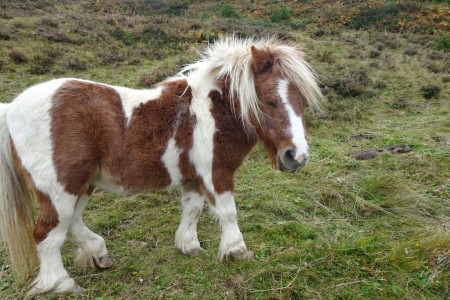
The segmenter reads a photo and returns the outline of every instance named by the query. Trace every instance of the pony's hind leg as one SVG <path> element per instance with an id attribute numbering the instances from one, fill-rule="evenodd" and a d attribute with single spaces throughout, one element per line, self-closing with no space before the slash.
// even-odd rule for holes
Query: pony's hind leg
<path id="1" fill-rule="evenodd" d="M 82 219 L 82 214 L 89 200 L 89 196 L 86 194 L 81 196 L 78 200 L 69 230 L 69 239 L 73 242 L 78 245 L 79 249 L 78 250 L 77 256 L 74 261 L 77 266 L 85 268 L 89 266 L 103 269 L 112 267 L 113 263 L 109 258 L 107 254 L 107 251 L 104 239 L 100 236 L 96 234 L 86 227 Z"/>
<path id="2" fill-rule="evenodd" d="M 175 245 L 185 254 L 193 256 L 198 255 L 205 251 L 201 247 L 197 235 L 197 225 L 198 219 L 202 211 L 205 197 L 197 186 L 185 186 L 183 189 L 181 199 L 182 212 L 181 217 L 181 221 L 175 235 Z"/>
<path id="3" fill-rule="evenodd" d="M 61 247 L 67 236 L 67 234 L 74 211 L 77 197 L 61 191 L 59 194 L 54 193 L 50 196 L 36 190 L 36 195 L 41 205 L 41 213 L 33 233 L 37 246 L 37 250 L 40 263 L 40 269 L 38 275 L 32 284 L 28 296 L 53 290 L 56 292 L 68 292 L 79 293 L 83 291 L 69 275 L 63 265 L 61 254 Z"/>

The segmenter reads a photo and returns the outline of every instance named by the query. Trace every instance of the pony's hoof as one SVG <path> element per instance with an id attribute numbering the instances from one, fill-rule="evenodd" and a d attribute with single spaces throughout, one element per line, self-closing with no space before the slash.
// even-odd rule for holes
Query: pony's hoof
<path id="1" fill-rule="evenodd" d="M 78 285 L 73 278 L 66 278 L 61 281 L 55 286 L 50 284 L 46 285 L 41 281 L 39 280 L 35 282 L 27 293 L 24 299 L 29 299 L 39 294 L 45 293 L 53 290 L 56 293 L 67 293 L 80 294 L 84 292 L 84 289 L 79 286 Z"/>
<path id="2" fill-rule="evenodd" d="M 207 252 L 206 251 L 206 250 L 200 247 L 196 248 L 190 250 L 185 253 L 186 254 L 193 257 L 201 255 Z"/>
<path id="3" fill-rule="evenodd" d="M 75 281 L 75 280 L 71 278 L 68 278 L 64 280 L 53 290 L 57 293 L 67 293 L 80 294 L 84 292 L 84 289 L 79 286 Z"/>
<path id="4" fill-rule="evenodd" d="M 25 299 L 31 299 L 35 296 L 39 294 L 47 292 L 47 291 L 41 288 L 34 286 L 29 289 L 24 298 Z"/>
<path id="5" fill-rule="evenodd" d="M 76 285 L 72 287 L 72 288 L 67 291 L 68 292 L 75 294 L 83 294 L 85 291 L 85 289 L 76 284 Z"/>
<path id="6" fill-rule="evenodd" d="M 114 264 L 112 260 L 107 256 L 102 256 L 104 257 L 97 258 L 93 257 L 93 262 L 96 268 L 101 269 L 107 269 L 111 268 Z"/>
<path id="7" fill-rule="evenodd" d="M 253 251 L 248 251 L 248 250 L 244 248 L 240 248 L 240 249 L 233 250 L 228 253 L 227 258 L 231 258 L 241 260 L 248 260 L 252 258 L 253 258 L 254 254 Z"/>

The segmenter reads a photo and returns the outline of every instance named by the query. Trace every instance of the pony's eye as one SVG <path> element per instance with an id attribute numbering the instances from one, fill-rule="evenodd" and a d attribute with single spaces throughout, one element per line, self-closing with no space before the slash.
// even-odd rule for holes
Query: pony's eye
<path id="1" fill-rule="evenodd" d="M 275 108 L 277 107 L 275 106 L 277 106 L 275 102 L 271 101 L 268 101 L 267 104 L 272 107 Z"/>

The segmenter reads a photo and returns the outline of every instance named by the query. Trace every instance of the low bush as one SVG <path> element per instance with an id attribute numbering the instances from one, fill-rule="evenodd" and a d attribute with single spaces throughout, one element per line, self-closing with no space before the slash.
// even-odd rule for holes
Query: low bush
<path id="1" fill-rule="evenodd" d="M 403 13 L 406 14 L 410 14 L 421 10 L 421 5 L 412 1 L 406 1 L 402 3 L 400 2 L 393 3 L 389 2 L 380 7 L 368 7 L 361 10 L 357 13 L 353 19 L 349 20 L 346 24 L 347 28 L 360 30 L 361 29 L 369 29 L 374 28 L 378 30 L 386 30 L 390 32 L 398 32 L 401 28 L 399 22 L 398 16 Z"/>
<path id="2" fill-rule="evenodd" d="M 409 44 L 406 49 L 405 48 L 404 54 L 410 56 L 414 56 L 418 54 L 417 48 L 413 44 Z"/>
<path id="3" fill-rule="evenodd" d="M 421 90 L 423 97 L 426 99 L 436 98 L 440 92 L 441 91 L 441 87 L 434 85 L 433 85 L 422 86 Z"/>
<path id="4" fill-rule="evenodd" d="M 117 26 L 111 33 L 111 36 L 118 40 L 122 41 L 125 45 L 132 45 L 135 41 L 135 39 L 132 34 Z"/>
<path id="5" fill-rule="evenodd" d="M 271 15 L 271 21 L 276 23 L 287 22 L 290 20 L 292 12 L 291 11 L 288 7 L 284 6 L 281 6 L 277 8 L 272 10 Z"/>
<path id="6" fill-rule="evenodd" d="M 220 16 L 223 18 L 232 18 L 236 19 L 241 17 L 240 16 L 236 11 L 233 6 L 227 4 L 222 6 L 221 5 L 220 12 Z"/>
<path id="7" fill-rule="evenodd" d="M 398 96 L 400 97 L 396 97 L 395 100 L 390 103 L 390 106 L 395 109 L 404 109 L 411 105 L 410 104 L 407 98 L 403 96 Z"/>
<path id="8" fill-rule="evenodd" d="M 429 71 L 433 73 L 439 74 L 440 73 L 448 73 L 450 68 L 450 61 L 443 61 L 445 62 L 439 61 L 435 61 L 425 60 L 424 64 L 423 64 L 425 68 Z"/>
<path id="9" fill-rule="evenodd" d="M 5 28 L 1 28 L 0 31 L 0 40 L 11 40 L 13 37 L 13 35 L 11 31 Z"/>
<path id="10" fill-rule="evenodd" d="M 354 70 L 336 79 L 328 84 L 334 89 L 337 94 L 346 97 L 354 97 L 359 96 L 365 93 L 369 82 L 368 73 L 364 70 Z"/>
<path id="11" fill-rule="evenodd" d="M 377 50 L 371 50 L 369 53 L 369 58 L 375 58 L 379 57 L 381 53 Z"/>
<path id="12" fill-rule="evenodd" d="M 2 11 L 1 13 L 0 11 L 0 18 L 3 19 L 12 19 L 15 17 L 10 13 L 6 12 Z"/>
<path id="13" fill-rule="evenodd" d="M 326 51 L 319 52 L 316 54 L 318 61 L 323 62 L 329 63 L 330 64 L 335 63 L 336 59 L 334 55 L 332 50 L 324 50 Z"/>
<path id="14" fill-rule="evenodd" d="M 35 55 L 37 56 L 33 56 L 31 60 L 31 64 L 29 70 L 30 73 L 36 75 L 41 75 L 49 73 L 51 69 L 54 64 L 54 60 L 50 57 L 43 55 Z"/>
<path id="15" fill-rule="evenodd" d="M 450 36 L 448 35 L 441 35 L 441 36 L 437 41 L 434 48 L 437 50 L 445 51 L 446 52 L 450 52 Z"/>
<path id="16" fill-rule="evenodd" d="M 7 64 L 7 62 L 5 60 L 1 59 L 0 60 L 0 70 L 4 70 Z"/>
<path id="17" fill-rule="evenodd" d="M 21 64 L 27 62 L 28 60 L 27 56 L 22 51 L 14 49 L 13 49 L 8 52 L 8 56 L 14 63 Z"/>
<path id="18" fill-rule="evenodd" d="M 59 27 L 59 23 L 55 20 L 51 18 L 46 17 L 44 18 L 43 18 L 38 21 L 38 25 L 51 27 L 52 28 L 57 28 Z"/>
<path id="19" fill-rule="evenodd" d="M 64 32 L 56 31 L 43 31 L 39 34 L 43 37 L 51 41 L 63 43 L 69 43 L 73 42 Z"/>
<path id="20" fill-rule="evenodd" d="M 76 71 L 83 71 L 88 69 L 88 62 L 76 56 L 71 56 L 66 59 L 66 67 L 71 70 Z"/>
<path id="21" fill-rule="evenodd" d="M 100 64 L 103 65 L 116 65 L 125 60 L 124 56 L 122 54 L 118 48 L 114 47 L 111 47 L 107 48 L 103 48 L 97 51 L 96 54 L 97 56 L 100 60 Z"/>

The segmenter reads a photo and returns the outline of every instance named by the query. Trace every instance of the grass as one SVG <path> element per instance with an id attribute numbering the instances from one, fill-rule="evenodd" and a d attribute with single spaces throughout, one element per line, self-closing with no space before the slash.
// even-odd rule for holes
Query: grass
<path id="1" fill-rule="evenodd" d="M 178 191 L 163 191 L 143 196 L 121 197 L 96 190 L 86 210 L 85 221 L 92 230 L 104 236 L 115 267 L 107 271 L 79 270 L 72 265 L 75 247 L 67 242 L 63 249 L 64 262 L 69 272 L 86 291 L 84 295 L 43 295 L 36 299 L 342 299 L 447 299 L 450 295 L 450 112 L 448 106 L 450 87 L 445 66 L 450 60 L 449 52 L 435 45 L 446 45 L 441 23 L 429 23 L 427 15 L 437 20 L 444 18 L 445 4 L 438 1 L 410 6 L 411 18 L 423 27 L 407 26 L 410 19 L 404 19 L 402 31 L 388 22 L 389 32 L 378 20 L 378 14 L 358 30 L 349 29 L 349 22 L 363 22 L 362 16 L 371 16 L 363 5 L 350 1 L 328 4 L 318 1 L 282 2 L 289 16 L 277 24 L 267 4 L 279 7 L 271 1 L 241 4 L 233 0 L 221 6 L 212 1 L 197 2 L 186 5 L 181 2 L 144 2 L 135 1 L 129 5 L 116 1 L 43 3 L 0 4 L 0 101 L 9 102 L 21 91 L 32 84 L 56 77 L 74 76 L 118 85 L 137 87 L 149 85 L 177 72 L 182 65 L 195 59 L 197 49 L 222 34 L 237 32 L 243 36 L 276 34 L 303 47 L 311 64 L 318 73 L 328 100 L 325 114 L 307 118 L 308 137 L 312 153 L 311 163 L 301 172 L 286 174 L 273 170 L 263 150 L 258 147 L 249 156 L 237 174 L 235 196 L 238 208 L 239 223 L 248 247 L 255 252 L 254 260 L 219 262 L 216 257 L 221 232 L 205 209 L 199 224 L 199 238 L 207 254 L 194 258 L 186 257 L 173 247 L 173 238 L 179 219 Z M 0 299 L 18 299 L 26 288 L 16 283 L 9 266 L 5 250 L 0 248 Z M 356 160 L 348 156 L 352 152 L 368 149 L 385 149 L 397 145 L 408 145 L 412 150 L 401 155 L 383 151 L 370 160 Z M 374 0 L 373 10 L 391 9 L 400 20 L 406 7 Z"/>

